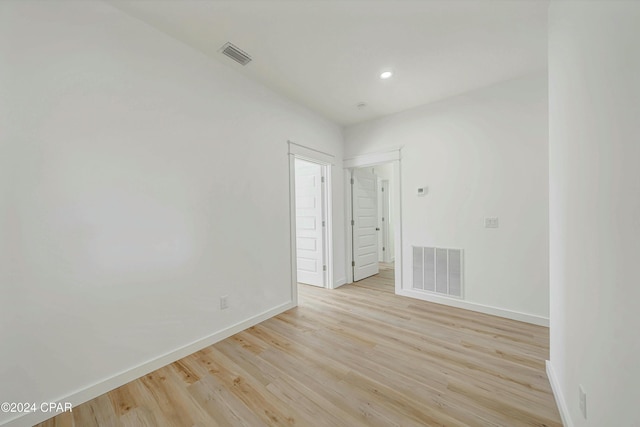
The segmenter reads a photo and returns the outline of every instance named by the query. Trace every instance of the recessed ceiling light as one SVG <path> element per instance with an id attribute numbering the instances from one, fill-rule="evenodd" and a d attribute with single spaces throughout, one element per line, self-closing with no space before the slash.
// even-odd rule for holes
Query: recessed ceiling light
<path id="1" fill-rule="evenodd" d="M 381 79 L 387 79 L 389 78 L 394 74 L 390 71 L 385 71 L 381 73 L 380 76 Z"/>

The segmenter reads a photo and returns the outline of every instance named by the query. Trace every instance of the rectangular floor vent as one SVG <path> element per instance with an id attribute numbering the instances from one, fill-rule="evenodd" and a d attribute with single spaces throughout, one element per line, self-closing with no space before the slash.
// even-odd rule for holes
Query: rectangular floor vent
<path id="1" fill-rule="evenodd" d="M 460 249 L 449 249 L 430 247 L 419 247 L 413 246 L 413 288 L 454 297 L 462 298 L 463 294 L 463 251 Z"/>

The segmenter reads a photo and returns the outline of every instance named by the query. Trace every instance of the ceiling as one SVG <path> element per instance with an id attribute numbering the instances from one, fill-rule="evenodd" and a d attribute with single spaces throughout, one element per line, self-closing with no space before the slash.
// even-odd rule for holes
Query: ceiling
<path id="1" fill-rule="evenodd" d="M 283 1 L 251 0 L 111 0 L 111 4 L 271 88 L 344 126 L 394 113 L 546 68 L 547 35 L 546 14 L 548 2 L 537 0 L 448 0 L 444 1 L 380 0 L 287 0 Z M 218 51 L 229 40 L 252 56 L 253 60 L 243 68 Z M 389 80 L 380 80 L 379 73 L 390 69 L 395 73 Z M 360 101 L 367 104 L 364 109 L 355 107 Z"/>

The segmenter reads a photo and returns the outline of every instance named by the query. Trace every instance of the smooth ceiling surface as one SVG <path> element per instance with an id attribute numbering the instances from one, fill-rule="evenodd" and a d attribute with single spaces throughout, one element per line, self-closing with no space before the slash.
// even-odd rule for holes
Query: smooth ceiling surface
<path id="1" fill-rule="evenodd" d="M 189 45 L 338 123 L 348 125 L 401 111 L 546 68 L 546 19 L 547 1 L 526 1 L 458 0 L 436 1 L 386 0 L 348 1 L 295 0 L 286 1 L 144 0 L 111 0 L 111 4 Z M 218 49 L 229 40 L 253 56 L 253 61 L 244 68 L 221 54 Z M 391 69 L 395 75 L 389 80 L 379 80 L 380 71 Z M 358 102 L 366 102 L 366 109 L 355 108 Z"/>

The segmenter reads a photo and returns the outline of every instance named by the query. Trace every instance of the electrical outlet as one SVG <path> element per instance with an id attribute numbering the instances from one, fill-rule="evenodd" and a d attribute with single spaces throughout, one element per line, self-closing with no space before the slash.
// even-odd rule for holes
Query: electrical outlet
<path id="1" fill-rule="evenodd" d="M 220 309 L 223 310 L 228 308 L 229 307 L 228 302 L 228 296 L 226 295 L 220 297 Z"/>
<path id="2" fill-rule="evenodd" d="M 499 222 L 498 217 L 486 217 L 484 220 L 484 227 L 487 228 L 498 228 L 499 226 Z"/>
<path id="3" fill-rule="evenodd" d="M 582 414 L 585 419 L 587 418 L 587 400 L 586 393 L 584 390 L 582 385 L 579 385 L 579 403 L 580 409 Z"/>

